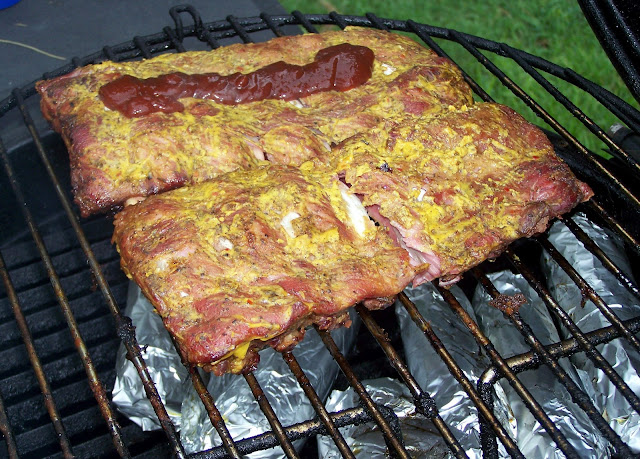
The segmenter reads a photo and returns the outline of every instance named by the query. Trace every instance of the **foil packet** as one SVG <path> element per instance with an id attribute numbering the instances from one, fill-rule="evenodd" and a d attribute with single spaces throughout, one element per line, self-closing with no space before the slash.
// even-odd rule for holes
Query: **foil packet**
<path id="1" fill-rule="evenodd" d="M 631 293 L 584 247 L 564 224 L 557 222 L 549 230 L 549 240 L 614 312 L 622 320 L 640 316 L 640 301 Z M 640 453 L 640 415 L 633 410 L 620 392 L 605 375 L 584 353 L 578 353 L 571 357 L 571 361 L 579 371 L 585 386 L 593 387 L 595 405 L 614 430 L 635 453 Z M 546 251 L 542 259 L 543 269 L 548 280 L 550 290 L 554 297 L 581 330 L 585 332 L 609 326 L 609 322 L 591 301 L 584 301 L 581 291 Z M 620 338 L 596 347 L 635 394 L 640 395 L 640 355 Z M 621 242 L 612 234 L 581 215 L 576 215 L 573 219 L 588 236 L 631 278 L 630 265 Z M 569 333 L 563 331 L 563 338 L 570 337 Z"/>
<path id="2" fill-rule="evenodd" d="M 429 420 L 415 411 L 415 407 L 411 394 L 404 384 L 396 380 L 388 378 L 380 378 L 372 380 L 364 380 L 362 383 L 374 402 L 392 409 L 398 420 L 406 448 L 411 457 L 418 458 L 441 458 L 448 457 L 450 453 L 447 446 L 437 430 Z M 389 457 L 386 445 L 382 434 L 374 422 L 357 425 L 352 425 L 340 429 L 351 450 L 355 452 L 356 457 L 378 458 L 385 459 Z M 344 391 L 333 391 L 326 404 L 327 408 L 330 412 L 357 407 L 359 403 L 359 397 L 351 387 Z M 326 459 L 337 459 L 343 457 L 329 436 L 318 436 L 318 447 L 319 457 Z"/>
<path id="3" fill-rule="evenodd" d="M 571 395 L 547 367 L 542 366 L 534 370 L 522 372 L 516 376 L 527 389 L 581 457 L 607 457 L 611 454 L 609 445 L 586 414 L 572 400 Z M 524 278 L 509 271 L 505 271 L 487 275 L 502 295 L 522 294 L 527 301 L 518 308 L 522 320 L 531 327 L 533 333 L 542 344 L 547 345 L 560 341 L 560 337 L 544 303 Z M 531 413 L 517 393 L 506 380 L 502 379 L 497 382 L 504 391 L 510 410 L 514 416 L 516 427 L 516 442 L 525 457 L 556 458 L 565 457 L 551 437 Z M 506 358 L 530 351 L 531 347 L 526 343 L 525 339 L 503 312 L 488 303 L 493 299 L 482 287 L 478 285 L 473 297 L 472 305 L 479 320 L 479 325 L 501 355 Z M 589 386 L 583 387 L 584 372 L 575 368 L 567 358 L 559 360 L 559 364 L 573 381 L 593 399 L 595 395 L 593 388 Z"/>
<path id="4" fill-rule="evenodd" d="M 215 447 L 221 443 L 204 407 L 161 319 L 135 283 L 130 282 L 127 303 L 124 314 L 131 318 L 135 328 L 136 336 L 151 377 L 172 421 L 180 431 L 180 438 L 187 454 Z M 202 372 L 203 377 L 232 437 L 236 440 L 259 434 L 271 429 L 267 421 L 244 378 L 238 375 L 226 375 L 218 377 Z M 254 373 L 276 414 L 284 426 L 308 420 L 314 417 L 315 413 L 309 401 L 280 353 L 269 348 L 260 352 L 261 359 L 258 368 Z M 112 399 L 116 408 L 144 430 L 154 430 L 160 428 L 157 418 L 134 366 L 126 357 L 126 351 L 121 344 L 116 361 L 116 379 Z M 292 352 L 321 399 L 326 398 L 340 369 L 315 331 L 308 330 L 304 339 Z M 343 354 L 353 348 L 360 323 L 357 314 L 350 309 L 352 324 L 350 328 L 340 328 L 330 333 Z M 280 447 L 248 454 L 252 458 L 270 458 L 284 456 Z M 294 446 L 301 447 L 303 442 L 294 442 Z"/>
<path id="5" fill-rule="evenodd" d="M 286 426 L 305 421 L 315 417 L 315 411 L 293 374 L 280 354 L 272 349 L 266 349 L 260 352 L 261 359 L 258 368 L 254 374 L 282 424 Z M 233 375 L 225 375 L 221 377 L 211 376 L 207 388 L 214 399 L 231 435 L 235 439 L 251 437 L 272 430 L 244 378 Z M 303 341 L 293 349 L 293 353 L 320 398 L 325 401 L 338 374 L 339 367 L 315 330 L 308 330 Z M 183 401 L 181 439 L 187 453 L 209 449 L 222 443 L 209 420 L 207 412 L 193 387 Z M 331 332 L 332 337 L 344 355 L 353 347 L 360 323 L 356 313 L 351 309 L 352 326 L 348 328 L 341 328 Z M 269 458 L 284 457 L 284 453 L 279 446 L 268 450 L 258 451 L 246 456 L 253 458 Z M 292 443 L 298 450 L 305 444 L 303 440 Z"/>
<path id="6" fill-rule="evenodd" d="M 421 388 L 433 398 L 440 414 L 469 457 L 482 458 L 479 421 L 477 409 L 463 388 L 452 375 L 420 329 L 416 326 L 403 306 L 397 301 L 396 312 L 401 330 L 407 365 Z M 426 283 L 416 288 L 409 288 L 404 291 L 423 316 L 428 319 L 435 333 L 474 386 L 478 379 L 490 364 L 490 360 L 479 347 L 471 333 L 431 283 Z M 516 426 L 514 416 L 505 400 L 505 395 L 501 386 L 495 386 L 496 396 L 494 407 L 494 413 L 498 420 L 513 438 L 516 434 Z M 459 287 L 453 286 L 449 289 L 461 305 L 477 323 L 478 321 L 468 299 Z M 499 443 L 499 453 L 502 458 L 508 456 L 503 446 Z"/>
<path id="7" fill-rule="evenodd" d="M 190 378 L 174 346 L 171 338 L 164 326 L 162 320 L 134 282 L 129 282 L 127 305 L 123 313 L 130 318 L 135 327 L 136 339 L 140 345 L 142 356 L 147 364 L 149 373 L 172 421 L 180 429 L 182 403 Z M 127 359 L 125 346 L 121 343 L 116 358 L 116 377 L 112 394 L 112 401 L 119 410 L 145 431 L 156 430 L 161 428 L 153 407 L 146 396 L 144 388 L 135 366 Z"/>

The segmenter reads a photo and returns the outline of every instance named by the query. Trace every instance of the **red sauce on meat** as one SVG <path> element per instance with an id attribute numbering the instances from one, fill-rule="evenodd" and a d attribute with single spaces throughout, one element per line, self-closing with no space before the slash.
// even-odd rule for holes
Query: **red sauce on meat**
<path id="1" fill-rule="evenodd" d="M 184 106 L 178 99 L 188 97 L 214 100 L 221 103 L 230 105 L 270 99 L 291 100 L 319 92 L 333 90 L 345 91 L 363 84 L 371 77 L 375 53 L 369 48 L 345 43 L 320 50 L 312 63 L 300 66 L 279 61 L 247 74 L 236 73 L 229 75 L 221 75 L 216 73 L 188 74 L 177 72 L 146 79 L 141 79 L 128 75 L 122 76 L 102 86 L 99 91 L 100 98 L 109 109 L 116 110 L 128 117 L 140 117 L 155 112 L 171 113 L 184 110 Z"/>

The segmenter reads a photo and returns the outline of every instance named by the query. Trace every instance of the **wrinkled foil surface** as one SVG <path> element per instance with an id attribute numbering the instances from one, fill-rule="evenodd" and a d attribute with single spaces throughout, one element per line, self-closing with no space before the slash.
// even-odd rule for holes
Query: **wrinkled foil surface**
<path id="1" fill-rule="evenodd" d="M 160 319 L 136 286 L 132 282 L 125 314 L 132 318 L 151 375 L 172 419 L 181 431 L 181 439 L 188 453 L 205 450 L 221 443 Z M 407 364 L 420 386 L 434 399 L 440 414 L 469 457 L 482 457 L 477 409 L 399 301 L 396 308 Z M 611 447 L 547 367 L 522 372 L 517 376 L 582 457 L 609 457 Z M 491 363 L 464 324 L 444 300 L 434 286 L 428 283 L 405 291 L 465 374 L 474 384 Z M 636 452 L 640 452 L 640 417 L 599 369 L 582 352 L 558 362 L 570 378 L 587 394 L 620 437 Z M 408 389 L 398 381 L 385 378 L 362 382 L 375 401 L 393 409 L 400 423 L 406 447 L 412 457 L 451 457 L 450 452 L 432 423 L 417 413 Z M 622 320 L 640 316 L 640 302 L 619 283 L 562 223 L 556 222 L 549 231 L 549 240 Z M 508 382 L 500 379 L 494 386 L 494 413 L 526 457 L 561 458 L 563 454 L 529 411 Z M 208 387 L 234 439 L 247 438 L 271 429 L 243 377 L 233 375 L 216 377 L 204 374 Z M 265 348 L 256 376 L 284 426 L 314 418 L 313 409 L 279 353 Z M 458 287 L 452 286 L 451 291 L 504 358 L 532 350 L 504 313 L 489 305 L 490 296 L 478 286 L 471 303 Z M 496 288 L 504 295 L 523 294 L 527 302 L 519 308 L 520 315 L 544 345 L 570 337 L 565 329 L 557 329 L 543 302 L 523 278 L 509 271 L 488 275 Z M 560 305 L 584 332 L 610 325 L 591 301 L 584 301 L 578 287 L 545 251 L 541 261 L 549 289 Z M 145 395 L 137 373 L 121 348 L 117 362 L 117 376 L 112 398 L 118 409 L 147 430 L 159 428 L 155 414 Z M 311 330 L 293 352 L 321 398 L 326 398 L 339 369 L 316 333 Z M 619 339 L 597 347 L 633 391 L 640 395 L 640 356 Z M 384 440 L 374 423 L 339 429 L 357 457 L 389 457 Z M 631 271 L 624 250 L 616 239 L 584 217 L 573 218 L 623 270 Z M 358 406 L 358 396 L 349 389 L 332 393 L 327 402 L 329 412 Z M 352 311 L 353 327 L 331 332 L 344 354 L 353 345 L 359 324 Z M 330 437 L 318 436 L 319 457 L 336 458 L 341 456 Z M 280 447 L 254 453 L 250 457 L 283 457 Z M 499 457 L 507 457 L 503 446 L 499 443 Z"/>
<path id="2" fill-rule="evenodd" d="M 159 316 L 134 282 L 130 282 L 127 306 L 124 313 L 131 318 L 136 330 L 136 336 L 153 380 L 172 420 L 180 431 L 180 438 L 187 454 L 208 449 L 221 443 L 217 434 L 212 426 L 205 408 L 192 385 L 187 369 L 183 366 L 171 339 Z M 207 387 L 234 440 L 256 435 L 271 429 L 267 421 L 244 378 L 238 375 L 226 375 L 219 377 L 203 373 Z M 269 348 L 260 352 L 260 364 L 254 374 L 283 426 L 312 419 L 315 413 L 309 401 L 280 353 Z M 125 347 L 121 344 L 116 361 L 116 379 L 113 392 L 113 402 L 119 410 L 145 430 L 152 430 L 161 428 L 134 366 L 126 357 Z M 340 369 L 314 330 L 308 330 L 304 339 L 292 352 L 321 399 L 326 398 Z M 344 355 L 353 347 L 360 323 L 355 312 L 349 311 L 353 322 L 351 328 L 340 328 L 330 333 Z M 278 447 L 253 453 L 247 457 L 258 458 L 283 457 L 282 449 Z M 299 448 L 304 443 L 298 442 L 293 445 Z"/>
<path id="3" fill-rule="evenodd" d="M 609 446 L 587 415 L 573 402 L 569 393 L 547 366 L 542 366 L 532 371 L 525 371 L 517 375 L 519 379 L 549 417 L 558 427 L 581 457 L 605 457 L 609 455 Z M 534 335 L 542 344 L 547 345 L 560 341 L 559 335 L 543 302 L 523 277 L 507 271 L 487 275 L 502 295 L 523 294 L 527 302 L 519 307 L 521 319 L 530 326 Z M 514 416 L 517 434 L 515 438 L 520 449 L 525 457 L 563 458 L 564 454 L 557 448 L 552 438 L 534 417 L 508 381 L 501 379 L 498 383 L 504 391 L 508 405 Z M 480 326 L 502 356 L 506 358 L 530 351 L 531 347 L 526 342 L 522 335 L 507 317 L 498 309 L 488 304 L 492 297 L 479 285 L 475 292 L 472 303 Z M 578 374 L 583 372 L 574 368 L 567 358 L 559 360 L 559 364 L 573 381 L 593 399 L 595 394 L 592 387 L 584 387 Z"/>
<path id="4" fill-rule="evenodd" d="M 565 225 L 558 222 L 553 225 L 549 233 L 549 239 L 560 252 L 614 312 L 622 320 L 640 316 L 640 301 L 623 286 L 575 237 Z M 571 357 L 571 361 L 580 372 L 584 386 L 593 388 L 594 402 L 600 412 L 625 443 L 629 445 L 635 453 L 640 453 L 640 415 L 633 410 L 620 392 L 605 375 L 584 353 L 579 353 Z M 550 286 L 551 292 L 558 302 L 582 331 L 589 331 L 611 325 L 608 321 L 591 301 L 583 301 L 581 291 L 546 252 L 543 256 L 543 268 L 548 278 L 553 280 Z M 640 395 L 640 356 L 621 338 L 596 347 L 635 394 Z M 579 215 L 572 218 L 588 236 L 630 277 L 629 261 L 618 239 L 583 216 Z M 563 330 L 563 338 L 570 337 L 569 332 Z"/>
<path id="5" fill-rule="evenodd" d="M 401 382 L 388 378 L 361 381 L 375 403 L 391 408 L 397 417 L 403 436 L 407 451 L 412 457 L 423 458 L 448 457 L 449 449 L 437 430 L 427 418 L 416 412 L 412 397 L 406 386 Z M 366 423 L 361 425 L 342 428 L 340 430 L 351 450 L 355 452 L 356 457 L 379 458 L 388 458 L 389 456 L 382 434 L 374 423 Z M 357 407 L 359 403 L 359 397 L 351 387 L 344 391 L 333 391 L 326 404 L 327 408 L 330 412 Z M 318 443 L 319 457 L 325 459 L 337 459 L 342 457 L 331 438 L 326 436 L 318 436 Z"/>
<path id="6" fill-rule="evenodd" d="M 454 378 L 422 332 L 414 323 L 401 303 L 397 301 L 396 307 L 408 368 L 423 390 L 432 396 L 440 414 L 469 457 L 482 458 L 477 410 L 466 393 Z M 474 383 L 489 364 L 489 360 L 479 348 L 470 332 L 451 309 L 432 284 L 427 283 L 415 288 L 408 288 L 404 291 L 425 318 L 429 320 L 434 331 L 468 378 Z M 384 379 L 366 381 L 366 388 L 376 402 L 384 404 L 394 410 L 399 419 L 406 448 L 412 457 L 452 457 L 450 452 L 431 421 L 416 412 L 411 395 L 401 382 Z M 367 423 L 359 426 L 340 429 L 346 440 L 359 458 L 384 458 L 386 450 L 385 440 L 374 423 Z M 357 405 L 357 396 L 350 389 L 343 392 L 335 390 L 329 398 L 330 410 L 350 408 Z M 495 404 L 496 417 L 515 436 L 513 417 L 503 399 L 503 391 L 497 386 L 498 398 Z M 318 437 L 320 457 L 327 458 L 341 457 L 330 438 Z M 458 287 L 453 286 L 450 290 L 469 314 L 475 319 L 470 303 Z M 501 449 L 501 456 L 506 456 L 505 450 Z"/>
<path id="7" fill-rule="evenodd" d="M 461 386 L 450 372 L 420 329 L 416 326 L 403 306 L 397 301 L 396 310 L 400 325 L 407 365 L 421 388 L 433 398 L 440 414 L 469 457 L 476 458 L 482 457 L 477 409 Z M 415 288 L 409 288 L 404 291 L 418 309 L 421 315 L 429 321 L 435 333 L 469 380 L 475 385 L 478 379 L 490 364 L 490 360 L 479 347 L 471 333 L 432 284 L 427 283 Z M 497 386 L 494 414 L 510 435 L 515 436 L 516 426 L 514 417 L 505 401 L 504 393 L 501 386 Z M 474 321 L 478 322 L 469 300 L 457 286 L 452 286 L 450 291 Z M 506 452 L 499 443 L 501 457 L 506 457 Z"/>
<path id="8" fill-rule="evenodd" d="M 127 305 L 123 314 L 131 318 L 140 347 L 151 377 L 174 424 L 179 428 L 181 423 L 181 409 L 186 387 L 190 380 L 187 371 L 175 349 L 170 336 L 163 324 L 162 320 L 134 282 L 129 282 Z M 147 398 L 139 375 L 133 364 L 126 357 L 126 351 L 122 343 L 117 353 L 116 366 L 116 378 L 112 395 L 113 402 L 118 409 L 145 431 L 159 429 L 161 427 L 151 403 Z"/>
<path id="9" fill-rule="evenodd" d="M 254 374 L 283 426 L 287 426 L 314 418 L 315 412 L 310 402 L 280 354 L 270 348 L 262 351 L 260 363 Z M 214 399 L 232 437 L 236 440 L 257 435 L 272 430 L 244 378 L 234 375 L 225 375 L 221 377 L 211 376 L 208 385 L 208 389 Z M 293 349 L 293 353 L 321 400 L 325 400 L 340 369 L 315 330 L 308 330 L 303 341 Z M 221 443 L 216 431 L 212 426 L 207 413 L 195 390 L 191 388 L 184 400 L 182 410 L 182 426 L 181 437 L 187 453 L 208 449 Z M 351 328 L 340 328 L 330 333 L 343 354 L 353 347 L 359 323 L 355 311 L 350 311 L 353 322 Z M 280 446 L 271 449 L 252 453 L 247 457 L 256 458 L 268 458 L 285 457 Z M 303 441 L 293 442 L 296 448 L 302 447 Z"/>

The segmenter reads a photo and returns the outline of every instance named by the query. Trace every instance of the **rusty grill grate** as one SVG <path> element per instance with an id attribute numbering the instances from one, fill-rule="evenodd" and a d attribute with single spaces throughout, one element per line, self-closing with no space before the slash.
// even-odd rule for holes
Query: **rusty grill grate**
<path id="1" fill-rule="evenodd" d="M 112 227 L 108 216 L 79 221 L 68 195 L 68 171 L 64 147 L 39 116 L 33 84 L 28 84 L 0 103 L 0 118 L 20 117 L 19 129 L 28 131 L 28 140 L 9 146 L 0 138 L 0 154 L 5 175 L 0 178 L 2 193 L 0 272 L 5 291 L 0 293 L 0 359 L 0 428 L 4 437 L 4 448 L 10 457 L 73 456 L 170 454 L 187 457 L 178 435 L 152 382 L 129 319 L 120 313 L 126 297 L 126 279 L 119 269 L 117 255 L 109 243 Z M 282 35 L 295 25 L 314 33 L 320 25 L 353 25 L 408 32 L 442 55 L 447 55 L 439 43 L 456 42 L 555 131 L 548 133 L 558 152 L 596 192 L 596 198 L 578 209 L 618 235 L 624 242 L 632 261 L 640 257 L 640 204 L 634 182 L 640 175 L 639 163 L 611 139 L 609 135 L 558 90 L 548 77 L 564 80 L 591 95 L 633 131 L 640 132 L 640 114 L 622 100 L 573 72 L 508 46 L 449 30 L 411 22 L 382 19 L 370 14 L 365 17 L 299 14 L 237 18 L 205 24 L 194 9 L 186 6 L 170 10 L 176 28 L 167 27 L 160 33 L 107 48 L 45 75 L 45 79 L 71 72 L 74 68 L 108 59 L 118 61 L 152 56 L 167 51 L 183 52 L 195 43 L 215 48 L 234 38 L 246 42 Z M 576 451 L 519 379 L 519 373 L 546 365 L 562 383 L 580 408 L 586 412 L 620 457 L 633 457 L 632 452 L 588 399 L 558 364 L 559 358 L 582 352 L 602 370 L 635 411 L 640 413 L 640 400 L 595 346 L 617 339 L 639 352 L 640 317 L 621 321 L 543 234 L 534 240 L 510 247 L 501 258 L 528 281 L 560 324 L 571 332 L 572 338 L 544 347 L 517 312 L 507 315 L 515 328 L 523 335 L 531 349 L 528 353 L 504 358 L 447 289 L 440 292 L 492 362 L 476 386 L 465 374 L 413 303 L 403 294 L 398 298 L 480 412 L 484 457 L 497 457 L 499 442 L 513 457 L 522 457 L 521 451 L 493 414 L 493 386 L 505 377 L 566 457 L 577 457 Z M 315 409 L 318 417 L 293 426 L 282 426 L 253 374 L 243 376 L 273 429 L 249 440 L 232 437 L 197 371 L 190 367 L 191 380 L 224 444 L 191 457 L 236 457 L 280 444 L 288 457 L 299 457 L 291 442 L 321 434 L 330 435 L 344 457 L 355 457 L 337 428 L 374 420 L 385 437 L 391 455 L 409 457 L 391 410 L 374 402 L 362 385 L 358 365 L 342 355 L 328 333 L 317 331 L 361 401 L 360 407 L 329 413 L 291 352 L 282 355 Z M 437 401 L 422 390 L 407 367 L 396 340 L 388 338 L 394 325 L 357 305 L 366 337 L 380 345 L 389 375 L 395 373 L 410 390 L 417 411 L 429 419 L 457 458 L 466 454 L 437 410 Z M 552 296 L 539 273 L 528 264 L 522 250 L 531 245 L 548 253 L 580 288 L 584 298 L 593 301 L 612 326 L 588 332 L 580 330 Z M 162 425 L 163 433 L 145 433 L 115 412 L 109 401 L 116 348 L 123 341 Z M 488 56 L 509 58 L 534 79 L 603 143 L 621 166 L 615 174 L 514 82 Z M 638 286 L 569 218 L 564 223 L 634 296 L 640 297 Z M 466 275 L 495 298 L 501 294 L 487 277 L 487 268 L 484 264 Z M 492 98 L 473 78 L 465 76 L 479 98 L 490 102 Z"/>

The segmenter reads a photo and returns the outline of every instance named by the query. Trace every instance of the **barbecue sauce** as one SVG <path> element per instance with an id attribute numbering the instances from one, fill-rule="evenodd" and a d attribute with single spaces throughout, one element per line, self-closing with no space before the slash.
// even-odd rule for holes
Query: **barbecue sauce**
<path id="1" fill-rule="evenodd" d="M 99 91 L 100 98 L 108 109 L 116 110 L 130 118 L 143 116 L 156 112 L 170 113 L 184 111 L 184 106 L 178 99 L 187 97 L 214 100 L 220 103 L 231 105 L 270 99 L 290 100 L 329 90 L 345 91 L 363 84 L 371 77 L 375 53 L 369 48 L 345 43 L 319 50 L 312 63 L 300 66 L 279 61 L 247 74 L 236 73 L 229 75 L 221 75 L 216 73 L 190 74 L 176 72 L 145 79 L 124 75 L 102 86 Z"/>

